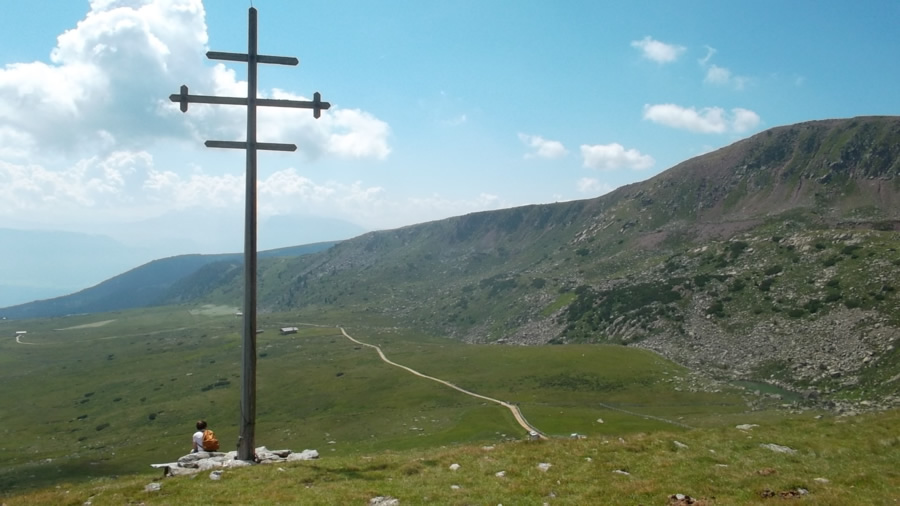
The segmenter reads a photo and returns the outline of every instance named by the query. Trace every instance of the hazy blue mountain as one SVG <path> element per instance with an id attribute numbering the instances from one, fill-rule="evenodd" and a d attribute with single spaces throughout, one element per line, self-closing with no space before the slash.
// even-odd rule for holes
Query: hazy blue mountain
<path id="1" fill-rule="evenodd" d="M 224 209 L 209 210 L 199 209 L 181 210 L 133 223 L 106 226 L 107 233 L 121 242 L 154 252 L 153 259 L 191 253 L 212 254 L 243 251 L 244 207 L 238 206 Z M 365 229 L 356 224 L 332 218 L 302 215 L 281 215 L 258 218 L 258 249 L 263 250 L 323 242 L 344 240 L 365 233 Z"/>
<path id="2" fill-rule="evenodd" d="M 175 299 L 184 298 L 183 294 L 197 289 L 191 284 L 186 284 L 182 280 L 198 278 L 194 275 L 210 264 L 220 264 L 243 266 L 243 253 L 212 255 L 183 255 L 155 260 L 130 270 L 89 288 L 67 295 L 0 308 L 0 316 L 15 319 L 49 317 L 80 313 L 94 313 L 150 306 Z M 327 242 L 263 251 L 258 254 L 260 259 L 301 256 L 331 248 L 335 243 Z M 174 285 L 176 295 L 169 295 Z"/>
<path id="3" fill-rule="evenodd" d="M 0 307 L 67 294 L 98 283 L 148 260 L 147 252 L 126 246 L 107 236 L 58 231 L 0 229 Z"/>
<path id="4" fill-rule="evenodd" d="M 244 226 L 241 208 L 213 211 L 188 211 L 168 214 L 139 222 L 103 225 L 103 234 L 76 232 L 0 228 L 0 307 L 4 307 L 71 294 L 89 287 L 155 259 L 192 254 L 216 255 L 225 252 L 242 252 Z M 366 232 L 361 226 L 338 219 L 296 215 L 282 215 L 261 219 L 258 228 L 258 249 L 268 250 L 343 240 Z"/>

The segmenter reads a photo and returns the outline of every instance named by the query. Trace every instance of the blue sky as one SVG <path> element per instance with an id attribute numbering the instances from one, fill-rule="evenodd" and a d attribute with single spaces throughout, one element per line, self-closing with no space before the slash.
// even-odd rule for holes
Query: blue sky
<path id="1" fill-rule="evenodd" d="M 900 114 L 899 3 L 894 1 L 620 2 L 574 1 L 253 1 L 259 12 L 260 53 L 299 57 L 299 67 L 260 67 L 260 93 L 265 97 L 307 99 L 317 90 L 334 106 L 316 122 L 308 111 L 260 111 L 259 141 L 297 143 L 299 153 L 259 153 L 261 248 L 343 238 L 364 230 L 386 229 L 483 210 L 596 197 L 624 184 L 646 179 L 680 162 L 774 126 L 824 118 Z M 241 250 L 244 157 L 240 152 L 205 149 L 204 139 L 238 140 L 244 135 L 244 111 L 238 107 L 193 105 L 185 115 L 166 99 L 186 83 L 194 94 L 245 94 L 245 68 L 205 59 L 206 50 L 246 52 L 248 0 L 126 0 L 8 2 L 0 19 L 0 221 L 8 228 L 69 230 L 108 235 L 131 246 L 154 247 L 154 255 Z"/>

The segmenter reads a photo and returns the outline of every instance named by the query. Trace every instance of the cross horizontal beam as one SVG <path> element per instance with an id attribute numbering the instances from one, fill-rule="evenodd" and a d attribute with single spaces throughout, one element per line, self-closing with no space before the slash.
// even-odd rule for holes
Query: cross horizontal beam
<path id="1" fill-rule="evenodd" d="M 214 148 L 239 149 L 248 149 L 249 145 L 247 142 L 239 141 L 224 141 L 208 140 L 204 143 L 207 147 Z M 268 143 L 256 142 L 255 145 L 256 149 L 260 150 L 283 151 L 291 152 L 296 151 L 297 147 L 295 144 L 275 143 Z"/>
<path id="2" fill-rule="evenodd" d="M 299 60 L 295 57 L 288 57 L 264 55 L 256 55 L 256 59 L 257 63 L 273 64 L 295 66 L 299 64 Z M 209 59 L 244 62 L 249 62 L 249 56 L 245 53 L 238 53 L 209 51 L 205 54 Z"/>
<path id="3" fill-rule="evenodd" d="M 248 106 L 248 98 L 240 97 L 226 97 L 199 95 L 189 95 L 187 85 L 182 85 L 179 93 L 170 95 L 170 101 L 180 103 L 180 108 L 182 112 L 186 112 L 188 108 L 188 103 L 219 104 Z M 319 92 L 315 92 L 312 101 L 302 101 L 279 99 L 269 99 L 257 98 L 255 102 L 257 106 L 313 109 L 315 119 L 321 116 L 321 110 L 326 110 L 330 108 L 331 103 L 321 101 L 321 96 Z"/>

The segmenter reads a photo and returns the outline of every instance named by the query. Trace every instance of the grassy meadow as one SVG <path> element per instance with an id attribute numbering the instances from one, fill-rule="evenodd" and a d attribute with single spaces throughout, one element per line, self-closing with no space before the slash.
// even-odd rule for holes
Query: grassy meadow
<path id="1" fill-rule="evenodd" d="M 405 504 L 462 505 L 466 504 L 567 505 L 600 504 L 667 504 L 730 505 L 790 503 L 832 505 L 887 505 L 900 503 L 900 438 L 896 434 L 900 413 L 894 412 L 846 418 L 794 416 L 765 421 L 746 431 L 730 426 L 679 432 L 658 431 L 577 439 L 508 442 L 488 445 L 461 445 L 357 455 L 326 456 L 316 461 L 225 470 L 218 481 L 209 480 L 209 472 L 169 479 L 149 475 L 100 478 L 76 484 L 65 484 L 4 499 L 9 506 L 55 504 L 66 505 L 171 504 L 190 505 L 219 504 L 299 504 L 322 505 L 367 504 L 373 497 L 390 496 Z M 777 453 L 761 446 L 772 442 L 797 450 L 794 454 Z M 693 503 L 671 501 L 675 493 L 689 496 Z M 153 481 L 159 481 L 159 491 L 144 490 Z"/>
<path id="2" fill-rule="evenodd" d="M 757 423 L 771 431 L 790 416 L 776 412 L 747 413 L 743 390 L 711 383 L 646 350 L 596 345 L 528 347 L 473 345 L 422 334 L 354 314 L 291 314 L 260 314 L 258 342 L 257 443 L 273 449 L 318 449 L 321 460 L 284 470 L 323 494 L 309 497 L 309 502 L 329 503 L 330 493 L 351 501 L 382 486 L 398 495 L 444 494 L 446 459 L 479 471 L 460 484 L 466 491 L 446 498 L 449 503 L 468 503 L 484 486 L 501 495 L 521 492 L 536 502 L 551 484 L 514 492 L 533 480 L 532 460 L 544 454 L 560 463 L 574 459 L 580 467 L 612 464 L 604 454 L 613 449 L 628 456 L 620 466 L 647 471 L 685 452 L 673 453 L 671 438 L 699 449 L 708 438 L 735 438 L 747 446 L 734 424 Z M 4 503 L 14 504 L 75 487 L 79 494 L 100 495 L 115 503 L 146 499 L 132 489 L 158 476 L 151 463 L 172 461 L 187 452 L 195 420 L 207 418 L 227 452 L 237 443 L 239 413 L 241 320 L 232 307 L 188 306 L 22 321 L 0 321 L 0 432 L 0 489 Z M 341 335 L 338 324 L 356 339 L 380 346 L 391 360 L 481 394 L 518 404 L 526 418 L 553 439 L 547 443 L 521 443 L 525 435 L 506 408 L 466 395 L 381 362 L 374 350 L 353 343 Z M 246 498 L 265 489 L 273 470 L 252 469 L 218 484 L 235 483 L 239 475 L 250 481 L 226 493 Z M 520 484 L 512 488 L 480 482 L 494 461 L 507 467 Z M 166 481 L 165 490 L 188 487 L 174 494 L 189 494 L 189 479 Z M 166 493 L 157 496 L 161 503 L 205 501 Z M 708 465 L 716 456 L 695 449 L 690 451 Z M 278 327 L 299 326 L 300 333 L 280 336 Z M 417 490 L 417 483 L 432 479 L 434 492 Z M 898 445 L 884 434 L 882 449 Z M 497 446 L 497 453 L 482 454 L 485 445 Z M 569 440 L 572 432 L 588 436 L 586 440 Z M 27 330 L 20 345 L 14 336 L 18 330 Z M 261 502 L 294 502 L 283 497 Z M 795 436 L 808 435 L 806 429 L 797 429 Z M 802 414 L 808 424 L 813 414 Z"/>
<path id="3" fill-rule="evenodd" d="M 339 334 L 338 322 L 355 338 L 380 346 L 391 359 L 476 392 L 519 404 L 528 420 L 549 435 L 567 436 L 574 432 L 591 435 L 686 429 L 651 416 L 690 426 L 743 410 L 744 403 L 737 393 L 691 393 L 687 385 L 693 378 L 685 369 L 643 350 L 604 346 L 515 347 L 466 345 L 456 341 L 424 335 L 346 314 L 316 315 L 268 314 L 259 316 L 263 333 L 258 335 L 257 445 L 294 449 L 315 448 L 325 457 L 521 439 L 525 434 L 506 409 L 415 376 L 381 362 L 374 350 L 356 345 Z M 227 451 L 237 442 L 240 388 L 240 317 L 228 306 L 166 307 L 162 308 L 25 321 L 0 321 L 0 389 L 3 441 L 0 457 L 0 489 L 7 493 L 66 480 L 144 472 L 150 463 L 171 461 L 189 451 L 189 437 L 197 418 L 207 418 Z M 297 325 L 301 332 L 281 337 L 278 327 Z M 26 330 L 19 344 L 14 337 L 18 330 Z"/>

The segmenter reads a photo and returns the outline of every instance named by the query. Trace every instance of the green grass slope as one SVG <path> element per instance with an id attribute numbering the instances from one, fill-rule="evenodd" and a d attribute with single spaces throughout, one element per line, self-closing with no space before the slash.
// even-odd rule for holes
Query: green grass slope
<path id="1" fill-rule="evenodd" d="M 683 368 L 647 351 L 620 347 L 592 346 L 516 348 L 463 344 L 341 314 L 293 314 L 269 314 L 260 319 L 265 332 L 259 335 L 257 444 L 271 447 L 316 448 L 326 457 L 475 443 L 489 444 L 520 439 L 525 435 L 508 410 L 382 363 L 374 351 L 346 340 L 334 325 L 340 319 L 354 338 L 381 346 L 391 359 L 485 395 L 517 403 L 529 421 L 552 436 L 621 434 L 727 423 L 747 409 L 743 391 L 704 382 Z M 145 471 L 150 463 L 171 461 L 189 450 L 189 439 L 195 419 L 207 418 L 227 451 L 237 440 L 240 381 L 240 322 L 232 307 L 207 305 L 178 307 L 0 323 L 0 409 L 4 442 L 0 454 L 0 489 L 8 493 L 64 481 Z M 278 327 L 300 325 L 302 332 L 281 337 Z M 28 331 L 17 344 L 13 334 L 20 328 Z M 323 326 L 302 325 L 314 315 Z"/>
<path id="2" fill-rule="evenodd" d="M 394 497 L 402 504 L 567 504 L 769 504 L 795 500 L 808 504 L 893 504 L 900 500 L 900 441 L 895 430 L 900 414 L 896 411 L 877 415 L 817 420 L 808 416 L 765 421 L 746 431 L 732 426 L 697 430 L 685 433 L 658 432 L 591 437 L 586 439 L 504 443 L 483 447 L 478 445 L 361 455 L 325 456 L 317 461 L 226 470 L 219 481 L 209 480 L 207 471 L 198 476 L 161 479 L 159 491 L 147 492 L 145 486 L 159 479 L 158 474 L 100 479 L 81 484 L 70 484 L 4 499 L 9 506 L 48 504 L 187 504 L 366 504 L 374 497 Z M 777 453 L 761 445 L 784 445 L 796 453 Z"/>

